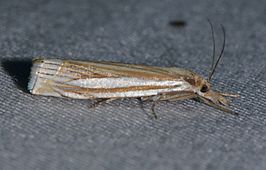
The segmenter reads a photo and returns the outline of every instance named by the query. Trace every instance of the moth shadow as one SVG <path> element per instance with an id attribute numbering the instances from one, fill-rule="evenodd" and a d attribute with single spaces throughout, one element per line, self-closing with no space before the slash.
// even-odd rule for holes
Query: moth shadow
<path id="1" fill-rule="evenodd" d="M 30 59 L 5 59 L 1 61 L 1 65 L 4 69 L 12 78 L 18 88 L 23 91 L 27 93 L 29 93 L 28 89 L 27 91 L 27 86 L 29 79 L 31 69 L 32 65 L 32 60 Z"/>

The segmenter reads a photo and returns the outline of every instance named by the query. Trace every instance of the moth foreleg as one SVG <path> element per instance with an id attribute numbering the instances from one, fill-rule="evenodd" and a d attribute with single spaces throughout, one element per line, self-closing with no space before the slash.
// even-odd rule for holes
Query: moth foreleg
<path id="1" fill-rule="evenodd" d="M 171 101 L 177 101 L 189 99 L 195 98 L 197 95 L 193 93 L 189 94 L 185 94 L 181 95 L 169 96 L 169 97 L 164 99 L 164 100 Z"/>

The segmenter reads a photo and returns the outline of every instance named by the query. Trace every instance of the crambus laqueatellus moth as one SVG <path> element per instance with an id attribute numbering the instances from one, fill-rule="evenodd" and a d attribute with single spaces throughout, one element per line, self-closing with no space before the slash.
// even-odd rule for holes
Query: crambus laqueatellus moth
<path id="1" fill-rule="evenodd" d="M 224 35 L 224 42 L 222 50 L 216 63 L 213 62 L 211 71 L 207 80 L 198 74 L 188 70 L 179 68 L 171 67 L 166 68 L 162 67 L 127 64 L 111 62 L 90 62 L 69 60 L 51 59 L 34 59 L 33 64 L 30 81 L 28 85 L 28 89 L 32 94 L 59 97 L 65 97 L 77 99 L 101 99 L 102 101 L 119 99 L 122 98 L 138 98 L 143 101 L 150 100 L 154 102 L 152 108 L 155 118 L 154 108 L 156 101 L 174 101 L 188 99 L 198 99 L 206 104 L 226 112 L 235 113 L 228 109 L 229 102 L 224 96 L 237 97 L 237 95 L 213 91 L 211 87 L 210 81 L 216 67 L 223 53 L 225 42 L 225 32 L 223 26 L 222 28 Z M 213 39 L 214 41 L 213 29 L 211 24 Z M 214 55 L 215 53 L 215 41 L 214 43 Z"/>

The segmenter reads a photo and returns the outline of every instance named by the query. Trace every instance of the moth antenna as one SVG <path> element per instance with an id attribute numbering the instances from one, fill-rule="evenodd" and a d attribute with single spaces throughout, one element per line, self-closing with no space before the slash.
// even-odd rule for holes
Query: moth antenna
<path id="1" fill-rule="evenodd" d="M 225 36 L 226 32 L 225 34 L 225 29 L 223 25 L 222 24 L 220 25 L 223 33 L 223 42 L 222 49 L 218 58 L 213 68 L 212 69 L 212 70 L 208 77 L 208 81 L 210 81 L 215 71 L 215 69 L 216 69 L 219 62 L 222 56 L 224 51 L 226 38 Z"/>
<path id="2" fill-rule="evenodd" d="M 208 74 L 210 74 L 212 70 L 214 65 L 215 55 L 216 47 L 215 38 L 213 25 L 208 17 L 207 20 L 210 26 L 211 30 L 212 38 L 213 45 L 213 49 L 212 53 L 213 51 L 212 58 L 212 62 L 210 70 L 210 73 Z"/>

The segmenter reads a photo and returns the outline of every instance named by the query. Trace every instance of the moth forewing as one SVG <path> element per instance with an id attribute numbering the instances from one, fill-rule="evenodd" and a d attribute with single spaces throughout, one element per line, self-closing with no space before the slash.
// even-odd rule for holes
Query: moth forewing
<path id="1" fill-rule="evenodd" d="M 162 95 L 170 95 L 185 91 L 193 91 L 192 85 L 184 79 L 190 74 L 187 70 L 168 68 L 170 69 L 158 67 L 128 64 L 100 62 L 84 62 L 69 60 L 45 59 L 34 60 L 31 76 L 31 79 L 28 87 L 31 93 L 34 94 L 61 97 L 66 97 L 78 99 L 118 98 L 125 98 L 138 97 Z M 173 74 L 175 70 L 178 74 Z"/>

